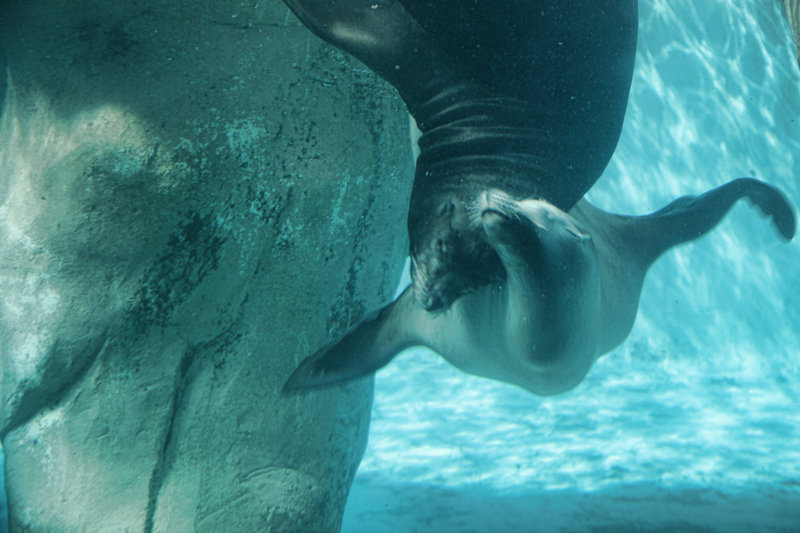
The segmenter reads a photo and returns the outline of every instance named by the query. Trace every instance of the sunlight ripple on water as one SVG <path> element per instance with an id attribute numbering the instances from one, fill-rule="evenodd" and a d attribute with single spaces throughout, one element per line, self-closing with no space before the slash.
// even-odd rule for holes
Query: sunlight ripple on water
<path id="1" fill-rule="evenodd" d="M 646 521 L 650 501 L 691 501 L 716 505 L 720 515 L 706 519 L 681 507 L 689 522 L 733 530 L 769 517 L 800 529 L 800 510 L 788 517 L 786 509 L 800 509 L 800 328 L 798 240 L 786 246 L 762 218 L 743 202 L 709 237 L 670 252 L 655 264 L 646 281 L 636 325 L 627 342 L 599 361 L 582 384 L 573 391 L 553 398 L 535 397 L 517 388 L 462 374 L 427 350 L 410 350 L 377 374 L 370 443 L 360 468 L 346 516 L 344 532 L 420 530 L 459 531 L 458 519 L 443 517 L 460 497 L 472 531 L 490 531 L 467 507 L 481 499 L 473 494 L 475 486 L 494 495 L 532 494 L 521 501 L 497 499 L 516 520 L 562 495 L 613 489 L 630 500 L 629 487 L 639 486 L 641 519 Z M 739 176 L 754 176 L 781 187 L 797 206 L 800 200 L 800 78 L 789 31 L 778 2 L 718 0 L 640 1 L 640 41 L 630 102 L 619 148 L 604 175 L 588 196 L 603 209 L 641 215 L 685 194 L 697 194 Z M 403 517 L 381 529 L 377 516 L 391 509 L 369 509 L 370 491 L 379 488 L 392 494 L 383 505 L 403 507 Z M 402 487 L 412 487 L 426 495 L 412 495 Z M 446 496 L 448 504 L 434 502 Z"/>

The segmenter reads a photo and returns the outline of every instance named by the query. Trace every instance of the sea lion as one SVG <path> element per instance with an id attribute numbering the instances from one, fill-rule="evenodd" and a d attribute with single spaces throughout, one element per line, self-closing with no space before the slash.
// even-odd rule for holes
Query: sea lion
<path id="1" fill-rule="evenodd" d="M 543 199 L 568 212 L 601 175 L 613 152 L 620 134 L 632 76 L 637 36 L 637 0 L 607 2 L 510 0 L 502 2 L 491 0 L 284 0 L 294 13 L 317 35 L 359 59 L 396 88 L 422 132 L 408 219 L 412 276 L 417 301 L 427 310 L 444 309 L 460 296 L 504 277 L 501 262 L 480 227 L 470 223 L 470 207 L 484 190 L 500 189 L 516 199 L 531 198 Z"/>
<path id="2" fill-rule="evenodd" d="M 499 190 L 484 191 L 472 215 L 473 224 L 483 232 L 502 263 L 506 279 L 465 294 L 443 312 L 429 312 L 415 303 L 411 287 L 392 303 L 369 316 L 335 343 L 325 347 L 303 361 L 284 385 L 287 391 L 331 385 L 375 372 L 408 346 L 428 346 L 457 367 L 469 373 L 517 385 L 540 396 L 562 393 L 579 384 L 597 358 L 623 342 L 633 326 L 645 274 L 653 262 L 668 249 L 699 237 L 711 230 L 739 198 L 746 198 L 770 218 L 782 240 L 792 240 L 796 225 L 794 210 L 780 191 L 753 178 L 740 178 L 696 197 L 686 196 L 647 216 L 625 216 L 608 213 L 582 199 L 568 214 L 546 202 L 533 199 L 518 201 Z"/>

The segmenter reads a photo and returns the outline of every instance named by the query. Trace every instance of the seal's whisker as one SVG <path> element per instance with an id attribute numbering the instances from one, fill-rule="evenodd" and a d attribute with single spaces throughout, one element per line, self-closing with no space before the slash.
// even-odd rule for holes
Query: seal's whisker
<path id="1" fill-rule="evenodd" d="M 481 224 L 481 214 L 483 207 L 483 202 L 482 198 L 483 194 L 481 194 L 476 196 L 471 200 L 466 203 L 466 208 L 469 221 L 469 227 L 474 228 Z"/>

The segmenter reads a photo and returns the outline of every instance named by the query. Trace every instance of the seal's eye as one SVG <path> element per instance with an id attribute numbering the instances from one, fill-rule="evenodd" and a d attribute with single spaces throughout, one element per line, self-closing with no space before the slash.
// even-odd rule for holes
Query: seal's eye
<path id="1" fill-rule="evenodd" d="M 439 216 L 443 216 L 452 215 L 455 210 L 455 204 L 451 200 L 440 205 L 437 213 Z"/>

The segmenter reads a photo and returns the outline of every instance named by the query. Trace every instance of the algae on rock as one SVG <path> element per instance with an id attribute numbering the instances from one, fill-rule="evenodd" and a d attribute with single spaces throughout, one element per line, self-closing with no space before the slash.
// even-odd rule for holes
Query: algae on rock
<path id="1" fill-rule="evenodd" d="M 360 313 L 390 299 L 406 252 L 405 219 L 413 173 L 405 110 L 393 90 L 366 69 L 309 35 L 280 2 L 154 1 L 144 5 L 93 0 L 76 9 L 70 2 L 5 1 L 0 19 L 0 42 L 7 79 L 0 131 L 0 317 L 1 382 L 0 433 L 5 450 L 11 531 L 337 531 L 351 479 L 365 447 L 371 398 L 371 380 L 303 396 L 283 397 L 279 389 L 299 360 L 361 317 Z"/>

